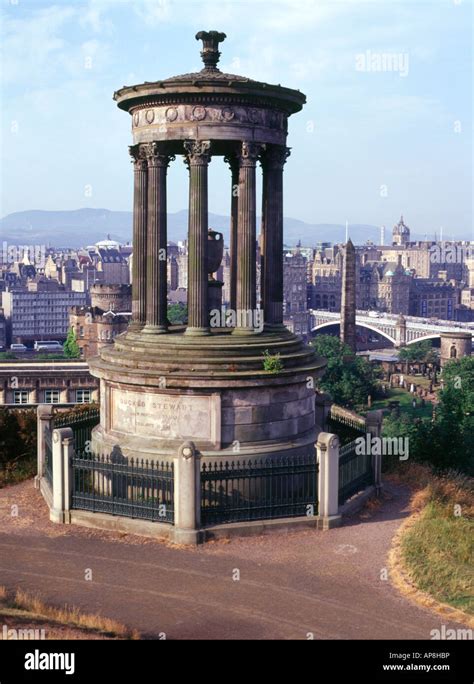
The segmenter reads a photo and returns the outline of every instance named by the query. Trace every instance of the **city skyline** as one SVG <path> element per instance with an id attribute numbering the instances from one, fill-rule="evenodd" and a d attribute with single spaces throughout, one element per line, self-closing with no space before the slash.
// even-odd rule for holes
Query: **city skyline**
<path id="1" fill-rule="evenodd" d="M 403 212 L 421 235 L 444 229 L 445 234 L 472 234 L 470 107 L 470 2 L 452 2 L 441 6 L 438 13 L 426 13 L 426 2 L 413 6 L 405 2 L 365 3 L 298 3 L 299 13 L 292 13 L 288 2 L 254 4 L 252 25 L 248 26 L 239 3 L 220 3 L 219 26 L 228 33 L 220 64 L 222 70 L 301 89 L 309 100 L 301 113 L 289 121 L 293 150 L 285 170 L 285 214 L 312 224 L 349 222 L 381 225 Z M 191 2 L 133 2 L 123 5 L 115 0 L 74 3 L 24 2 L 9 5 L 2 13 L 4 44 L 2 92 L 5 104 L 3 112 L 4 172 L 1 215 L 29 209 L 66 210 L 88 207 L 130 210 L 132 198 L 132 170 L 121 152 L 129 140 L 129 125 L 112 100 L 113 91 L 122 86 L 200 69 L 197 46 L 189 36 L 211 17 L 212 3 L 200 3 L 199 17 L 193 13 Z M 210 184 L 209 211 L 222 214 L 229 213 L 228 179 L 222 159 L 215 159 L 209 168 Z M 185 165 L 179 159 L 170 166 L 169 212 L 177 212 L 187 205 L 187 186 Z M 30 190 L 25 194 L 22 181 L 26 163 Z"/>

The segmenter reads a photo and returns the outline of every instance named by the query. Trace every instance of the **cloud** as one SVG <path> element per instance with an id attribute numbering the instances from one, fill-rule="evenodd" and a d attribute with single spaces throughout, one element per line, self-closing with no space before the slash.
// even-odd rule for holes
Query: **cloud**
<path id="1" fill-rule="evenodd" d="M 168 22 L 172 16 L 171 8 L 172 4 L 169 0 L 132 0 L 133 7 L 135 12 L 142 21 L 149 26 L 156 26 Z M 181 3 L 184 5 L 189 3 Z M 173 3 L 173 8 L 176 6 Z"/>
<path id="2" fill-rule="evenodd" d="M 61 52 L 65 47 L 65 41 L 60 35 L 60 31 L 76 15 L 76 10 L 71 7 L 61 7 L 53 6 L 35 12 L 29 15 L 27 19 L 16 19 L 5 15 L 2 28 L 3 38 L 2 58 L 3 72 L 2 79 L 4 85 L 26 81 L 33 83 L 55 69 L 62 56 Z"/>

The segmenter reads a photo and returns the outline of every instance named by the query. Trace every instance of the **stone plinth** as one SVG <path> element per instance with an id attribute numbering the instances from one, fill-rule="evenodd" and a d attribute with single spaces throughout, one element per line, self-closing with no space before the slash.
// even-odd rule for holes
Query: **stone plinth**
<path id="1" fill-rule="evenodd" d="M 184 441 L 192 439 L 203 458 L 245 458 L 300 453 L 315 442 L 316 432 L 313 380 L 321 374 L 324 364 L 299 338 L 286 330 L 275 333 L 264 333 L 245 336 L 245 343 L 225 329 L 215 330 L 206 338 L 183 335 L 183 328 L 172 328 L 168 335 L 153 336 L 131 332 L 117 339 L 114 346 L 103 350 L 100 358 L 91 359 L 91 373 L 101 379 L 101 425 L 94 431 L 93 446 L 98 453 L 110 453 L 113 448 L 119 448 L 125 456 L 136 456 L 156 459 L 171 458 Z M 277 374 L 263 370 L 264 353 L 267 349 L 272 353 L 279 353 L 283 368 Z"/>

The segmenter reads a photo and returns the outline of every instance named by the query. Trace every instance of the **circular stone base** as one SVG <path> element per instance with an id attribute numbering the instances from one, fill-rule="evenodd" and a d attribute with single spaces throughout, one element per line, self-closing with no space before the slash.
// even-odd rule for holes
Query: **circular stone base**
<path id="1" fill-rule="evenodd" d="M 207 337 L 185 336 L 183 328 L 175 328 L 166 335 L 153 335 L 137 331 L 130 331 L 118 337 L 112 347 L 102 348 L 100 357 L 90 360 L 91 373 L 101 380 L 101 424 L 93 434 L 93 450 L 99 453 L 109 453 L 114 449 L 126 456 L 159 460 L 173 458 L 183 441 L 192 440 L 204 458 L 250 459 L 303 454 L 312 449 L 319 430 L 315 424 L 315 402 L 314 380 L 322 373 L 325 363 L 302 340 L 285 329 L 251 336 L 239 339 L 228 330 L 215 330 Z M 264 370 L 265 353 L 278 356 L 282 368 L 276 372 Z"/>

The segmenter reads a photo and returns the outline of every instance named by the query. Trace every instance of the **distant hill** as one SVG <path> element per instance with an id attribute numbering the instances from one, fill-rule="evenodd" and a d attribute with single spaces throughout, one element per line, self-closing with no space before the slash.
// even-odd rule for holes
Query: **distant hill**
<path id="1" fill-rule="evenodd" d="M 0 240 L 15 244 L 43 244 L 61 247 L 78 247 L 93 244 L 110 234 L 111 239 L 124 243 L 131 241 L 132 235 L 132 212 L 85 208 L 71 211 L 53 211 L 31 210 L 9 214 L 0 220 Z M 337 243 L 345 240 L 345 226 L 336 224 L 310 224 L 285 216 L 284 223 L 285 244 L 294 246 L 300 239 L 304 246 L 312 246 L 321 241 Z M 168 240 L 177 241 L 186 238 L 188 213 L 186 209 L 168 215 Z M 378 243 L 380 235 L 379 227 L 371 225 L 350 225 L 349 232 L 354 244 L 364 244 L 369 240 Z M 209 213 L 209 226 L 224 233 L 227 242 L 229 231 L 229 216 Z M 424 235 L 414 235 L 413 238 L 423 239 Z M 385 235 L 388 242 L 389 236 L 388 228 Z"/>

